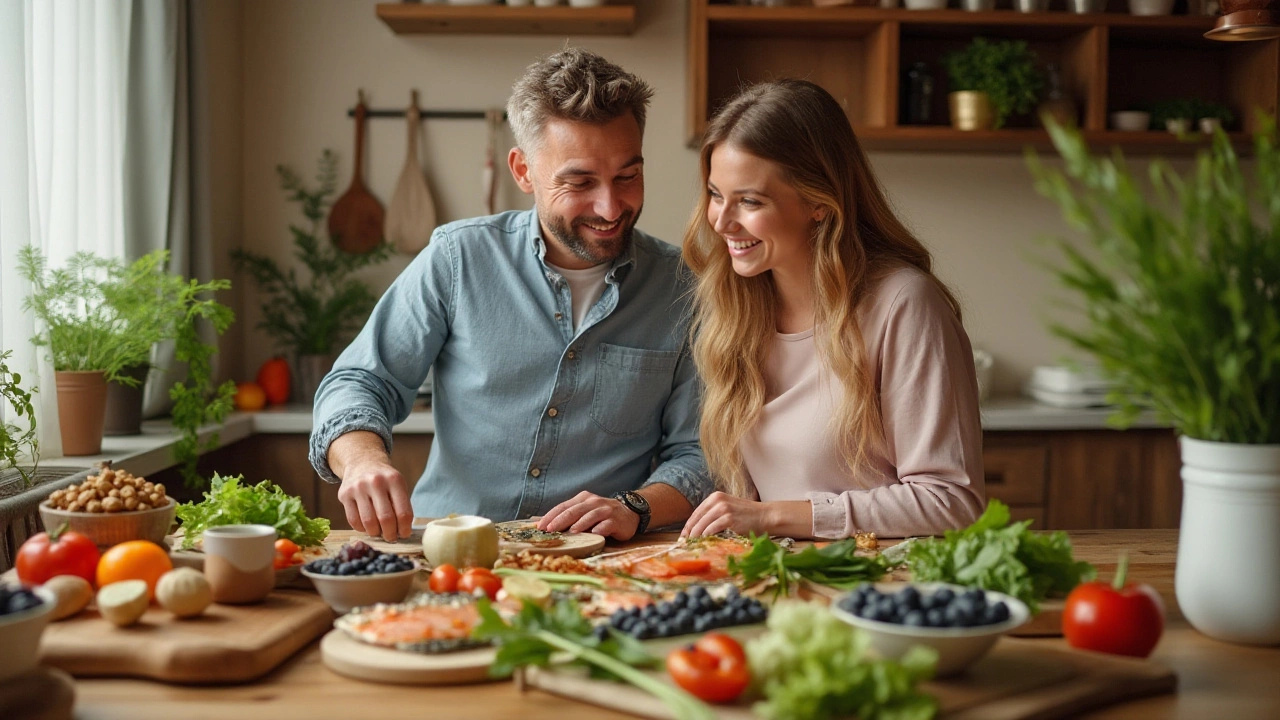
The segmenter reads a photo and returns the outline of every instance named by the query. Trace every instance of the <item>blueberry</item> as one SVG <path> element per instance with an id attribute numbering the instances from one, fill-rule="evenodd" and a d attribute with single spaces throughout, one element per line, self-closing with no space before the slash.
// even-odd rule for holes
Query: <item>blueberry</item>
<path id="1" fill-rule="evenodd" d="M 695 633 L 704 633 L 711 629 L 710 618 L 703 616 L 694 617 L 693 624 L 693 629 Z"/>
<path id="2" fill-rule="evenodd" d="M 739 625 L 743 625 L 751 623 L 752 619 L 749 612 L 743 608 L 737 608 L 733 614 L 733 623 Z"/>
<path id="3" fill-rule="evenodd" d="M 935 607 L 940 607 L 950 604 L 955 597 L 954 591 L 949 588 L 944 587 L 936 591 L 933 596 Z"/>
<path id="4" fill-rule="evenodd" d="M 971 588 L 963 593 L 961 597 L 965 598 L 977 608 L 983 608 L 986 604 L 986 595 L 984 591 L 978 588 Z"/>
<path id="5" fill-rule="evenodd" d="M 337 574 L 345 576 L 354 574 L 356 569 L 354 565 L 349 562 L 343 562 L 338 567 L 338 572 Z"/>
<path id="6" fill-rule="evenodd" d="M 708 596 L 706 588 L 700 585 L 696 585 L 689 589 L 689 596 L 700 600 L 700 599 Z"/>
<path id="7" fill-rule="evenodd" d="M 917 609 L 908 612 L 903 620 L 903 624 L 907 626 L 920 627 L 925 626 L 926 622 L 926 617 L 924 611 Z"/>
<path id="8" fill-rule="evenodd" d="M 943 612 L 944 627 L 959 627 L 963 626 L 961 615 L 959 609 L 956 605 L 952 604 L 947 606 Z"/>
<path id="9" fill-rule="evenodd" d="M 868 602 L 861 607 L 857 613 L 858 617 L 871 620 L 877 619 L 878 609 L 878 605 L 875 603 Z"/>
<path id="10" fill-rule="evenodd" d="M 659 613 L 657 607 L 651 604 L 646 606 L 641 610 L 640 617 L 643 619 L 648 620 L 657 617 Z"/>
<path id="11" fill-rule="evenodd" d="M 674 616 L 676 609 L 671 602 L 664 601 L 657 604 L 657 612 L 659 617 L 664 618 L 670 618 Z"/>
<path id="12" fill-rule="evenodd" d="M 730 586 L 726 594 L 726 600 L 733 600 L 740 597 L 740 592 L 736 586 Z"/>
<path id="13" fill-rule="evenodd" d="M 592 633 L 595 638 L 599 641 L 602 642 L 608 638 L 609 630 L 608 626 L 602 624 L 594 627 Z"/>
<path id="14" fill-rule="evenodd" d="M 912 610 L 919 609 L 921 598 L 919 591 L 914 587 L 908 586 L 898 593 L 897 598 L 900 605 Z"/>
<path id="15" fill-rule="evenodd" d="M 688 607 L 688 602 L 689 596 L 687 592 L 683 590 L 676 593 L 672 600 L 673 603 L 679 607 Z"/>
<path id="16" fill-rule="evenodd" d="M 653 625 L 654 637 L 668 637 L 674 634 L 672 631 L 671 625 L 665 621 L 660 621 Z"/>
<path id="17" fill-rule="evenodd" d="M 1008 607 L 1002 600 L 994 604 L 987 607 L 984 613 L 984 618 L 987 622 L 992 624 L 1005 622 L 1010 618 L 1010 612 Z"/>
<path id="18" fill-rule="evenodd" d="M 634 628 L 631 634 L 638 639 L 644 640 L 655 637 L 654 627 L 646 623 L 640 623 Z"/>
<path id="19" fill-rule="evenodd" d="M 621 619 L 613 624 L 618 630 L 628 634 L 632 633 L 636 625 L 639 621 L 635 618 L 629 616 L 625 616 Z"/>
<path id="20" fill-rule="evenodd" d="M 926 625 L 930 627 L 943 627 L 945 623 L 944 611 L 939 608 L 935 607 L 925 611 L 925 615 Z"/>
<path id="21" fill-rule="evenodd" d="M 857 593 L 844 596 L 839 602 L 839 606 L 848 612 L 856 614 L 865 604 L 865 600 L 863 596 Z"/>
<path id="22" fill-rule="evenodd" d="M 752 622 L 763 622 L 767 617 L 767 611 L 762 604 L 756 603 L 749 607 L 747 610 Z"/>

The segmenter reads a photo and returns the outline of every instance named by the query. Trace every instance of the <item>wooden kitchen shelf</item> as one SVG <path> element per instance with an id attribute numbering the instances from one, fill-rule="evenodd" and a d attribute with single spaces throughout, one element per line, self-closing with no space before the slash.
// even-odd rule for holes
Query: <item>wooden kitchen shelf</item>
<path id="1" fill-rule="evenodd" d="M 689 143 L 696 146 L 713 111 L 745 83 L 780 77 L 802 77 L 820 84 L 841 102 L 865 147 L 878 150 L 998 153 L 1018 153 L 1028 146 L 1051 151 L 1048 135 L 1027 116 L 1011 118 L 1006 129 L 981 132 L 959 132 L 947 125 L 947 79 L 939 59 L 978 36 L 1025 40 L 1043 63 L 1054 62 L 1062 68 L 1064 87 L 1079 109 L 1079 122 L 1089 143 L 1100 150 L 1116 146 L 1131 154 L 1190 154 L 1205 143 L 1202 137 L 1183 140 L 1164 132 L 1125 133 L 1109 130 L 1108 117 L 1112 111 L 1141 108 L 1165 99 L 1194 98 L 1224 103 L 1239 119 L 1231 140 L 1242 153 L 1249 153 L 1258 109 L 1274 115 L 1280 105 L 1280 40 L 1235 43 L 1206 40 L 1202 34 L 1214 26 L 1213 16 L 1141 17 L 1122 12 L 1079 14 L 1066 12 L 1022 13 L 1007 9 L 976 13 L 957 9 L 925 11 L 871 7 L 745 6 L 705 0 L 691 0 L 689 46 Z M 900 83 L 906 68 L 923 60 L 935 76 L 932 116 L 939 125 L 908 125 L 902 122 Z"/>
<path id="2" fill-rule="evenodd" d="M 515 7 L 499 4 L 473 6 L 412 3 L 384 3 L 376 5 L 376 15 L 397 34 L 429 34 L 436 33 L 481 34 L 618 35 L 629 35 L 634 32 L 636 11 L 634 5 L 609 5 L 585 8 L 565 6 L 541 7 L 531 6 Z"/>

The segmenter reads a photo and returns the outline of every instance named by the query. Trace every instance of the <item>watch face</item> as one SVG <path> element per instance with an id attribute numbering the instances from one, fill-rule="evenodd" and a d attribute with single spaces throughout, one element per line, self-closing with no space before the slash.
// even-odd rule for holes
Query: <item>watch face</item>
<path id="1" fill-rule="evenodd" d="M 628 492 L 628 498 L 635 507 L 636 511 L 641 513 L 645 513 L 649 512 L 649 503 L 643 496 L 636 492 Z"/>

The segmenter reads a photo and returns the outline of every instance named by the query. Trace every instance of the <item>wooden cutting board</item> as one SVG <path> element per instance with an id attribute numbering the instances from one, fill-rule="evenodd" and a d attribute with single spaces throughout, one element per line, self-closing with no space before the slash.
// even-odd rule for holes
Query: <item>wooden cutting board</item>
<path id="1" fill-rule="evenodd" d="M 562 533 L 563 544 L 555 547 L 539 547 L 531 544 L 511 542 L 500 540 L 500 551 L 505 554 L 513 554 L 526 550 L 540 554 L 584 558 L 595 554 L 604 548 L 606 537 L 589 533 Z M 384 548 L 372 541 L 366 539 L 373 547 L 391 552 L 421 552 L 421 542 L 423 530 L 427 524 L 436 518 L 415 518 L 413 522 L 413 533 L 409 539 L 399 541 Z M 519 521 L 507 521 L 497 525 L 512 525 L 529 523 L 528 519 Z"/>
<path id="2" fill-rule="evenodd" d="M 262 676 L 332 627 L 334 613 L 317 594 L 292 590 L 276 590 L 261 604 L 241 606 L 212 604 L 202 616 L 181 621 L 157 606 L 150 607 L 138 625 L 119 629 L 104 619 L 92 608 L 70 618 L 48 625 L 41 641 L 40 662 L 79 677 L 127 676 L 190 684 L 224 684 L 246 682 Z"/>
<path id="3" fill-rule="evenodd" d="M 26 720 L 72 720 L 75 701 L 74 681 L 69 675 L 57 669 L 39 666 L 32 670 L 4 681 L 0 681 L 0 718 L 10 718 Z"/>
<path id="4" fill-rule="evenodd" d="M 494 659 L 496 650 L 489 647 L 432 655 L 413 653 L 361 643 L 336 628 L 324 636 L 320 646 L 322 660 L 325 666 L 337 673 L 352 678 L 380 683 L 430 685 L 475 683 L 496 680 L 488 676 L 488 668 Z"/>
<path id="5" fill-rule="evenodd" d="M 1071 717 L 1088 710 L 1140 697 L 1174 691 L 1177 679 L 1171 670 L 1152 662 L 1044 647 L 1028 641 L 1003 638 L 990 653 L 960 677 L 926 683 L 923 688 L 939 700 L 941 718 L 948 720 L 1041 720 Z M 647 693 L 629 685 L 588 678 L 583 668 L 559 666 L 551 668 L 528 668 L 523 672 L 525 684 L 562 696 L 648 718 L 673 718 L 666 706 Z M 734 720 L 756 719 L 747 700 L 735 705 L 716 707 L 719 717 Z M 666 673 L 649 672 L 669 683 Z"/>

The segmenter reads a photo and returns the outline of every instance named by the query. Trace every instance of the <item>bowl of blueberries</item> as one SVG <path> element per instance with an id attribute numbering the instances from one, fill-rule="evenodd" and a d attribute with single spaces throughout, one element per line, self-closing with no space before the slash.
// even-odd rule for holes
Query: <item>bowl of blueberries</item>
<path id="1" fill-rule="evenodd" d="M 1001 635 L 1024 624 L 1031 616 L 1028 607 L 1016 598 L 1002 593 L 941 583 L 867 583 L 838 598 L 831 608 L 836 616 L 867 633 L 873 647 L 883 658 L 898 659 L 913 645 L 929 646 L 938 652 L 937 677 L 960 673 L 988 652 Z"/>
<path id="2" fill-rule="evenodd" d="M 381 603 L 394 603 L 403 601 L 411 589 L 418 566 L 409 558 L 379 551 L 358 540 L 343 546 L 335 556 L 311 561 L 302 567 L 301 574 L 311 580 L 317 591 L 336 613 L 344 614 L 353 608 Z"/>
<path id="3" fill-rule="evenodd" d="M 669 599 L 641 607 L 632 607 L 616 610 L 607 621 L 594 629 L 598 638 L 603 639 L 607 632 L 606 626 L 641 640 L 669 637 L 764 622 L 768 614 L 767 610 L 758 600 L 740 594 L 737 588 L 731 585 L 708 588 L 700 584 L 677 592 Z"/>
<path id="4" fill-rule="evenodd" d="M 56 605 L 56 598 L 51 591 L 40 587 L 30 588 L 5 584 L 0 584 L 0 648 L 5 649 L 0 654 L 0 682 L 35 668 L 42 633 Z"/>

